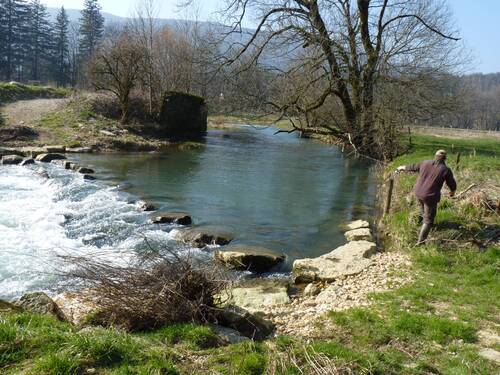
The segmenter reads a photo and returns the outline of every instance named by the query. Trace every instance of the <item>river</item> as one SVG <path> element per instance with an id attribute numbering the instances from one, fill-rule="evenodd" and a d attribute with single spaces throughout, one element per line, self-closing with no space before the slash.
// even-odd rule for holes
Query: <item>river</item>
<path id="1" fill-rule="evenodd" d="M 136 202 L 142 200 L 153 202 L 163 211 L 182 211 L 191 214 L 195 225 L 216 226 L 234 235 L 236 243 L 255 244 L 283 252 L 288 256 L 285 264 L 268 276 L 285 277 L 294 259 L 322 255 L 345 242 L 340 225 L 352 219 L 365 218 L 373 214 L 375 187 L 370 162 L 345 156 L 336 147 L 300 138 L 293 134 L 273 134 L 275 129 L 244 126 L 235 129 L 210 131 L 203 146 L 190 150 L 169 149 L 162 153 L 85 154 L 70 156 L 81 164 L 95 169 L 97 180 L 92 182 L 84 181 L 80 175 L 51 164 L 39 164 L 33 167 L 0 166 L 0 298 L 12 299 L 28 291 L 40 290 L 53 291 L 59 284 L 57 254 L 99 254 L 121 262 L 126 261 L 145 248 L 145 236 L 153 246 L 166 246 L 179 252 L 190 252 L 207 258 L 211 251 L 186 248 L 172 239 L 173 230 L 179 230 L 177 226 L 147 224 L 150 213 L 140 211 Z M 52 178 L 46 179 L 35 171 L 43 167 Z"/>

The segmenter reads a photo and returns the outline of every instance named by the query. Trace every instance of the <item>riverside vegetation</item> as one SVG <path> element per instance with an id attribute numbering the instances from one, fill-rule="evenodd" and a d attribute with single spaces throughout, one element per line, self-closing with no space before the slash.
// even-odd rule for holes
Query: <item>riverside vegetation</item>
<path id="1" fill-rule="evenodd" d="M 395 166 L 425 159 L 437 148 L 449 149 L 450 162 L 462 190 L 473 182 L 478 185 L 455 199 L 444 198 L 441 203 L 434 230 L 427 245 L 415 249 L 417 228 L 416 207 L 410 192 L 415 177 L 410 175 L 399 176 L 396 183 L 393 209 L 390 215 L 383 219 L 382 228 L 386 234 L 385 251 L 404 252 L 412 258 L 410 269 L 393 271 L 411 273 L 413 281 L 397 289 L 371 295 L 371 305 L 323 315 L 317 328 L 320 335 L 308 340 L 290 336 L 280 336 L 261 342 L 248 341 L 224 346 L 211 326 L 188 324 L 168 326 L 146 333 L 129 333 L 113 328 L 76 327 L 49 317 L 26 312 L 12 311 L 2 305 L 0 323 L 0 367 L 5 374 L 75 374 L 82 373 L 127 374 L 223 373 L 228 374 L 299 374 L 304 373 L 355 374 L 494 374 L 498 369 L 498 362 L 483 357 L 500 351 L 499 334 L 500 288 L 498 273 L 500 249 L 498 245 L 499 220 L 498 215 L 498 184 L 496 172 L 500 166 L 497 156 L 498 140 L 462 140 L 417 136 L 409 153 L 395 160 L 386 171 L 392 171 Z M 459 166 L 454 165 L 453 155 L 458 152 L 462 154 Z"/>

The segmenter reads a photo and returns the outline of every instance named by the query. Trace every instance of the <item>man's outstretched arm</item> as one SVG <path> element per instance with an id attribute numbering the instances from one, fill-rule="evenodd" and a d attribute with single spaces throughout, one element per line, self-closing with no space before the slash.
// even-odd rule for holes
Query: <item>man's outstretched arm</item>
<path id="1" fill-rule="evenodd" d="M 416 163 L 418 164 L 414 164 L 406 166 L 401 166 L 397 167 L 396 172 L 397 173 L 404 171 L 411 172 L 419 172 L 420 170 L 420 164 L 422 163 Z"/>

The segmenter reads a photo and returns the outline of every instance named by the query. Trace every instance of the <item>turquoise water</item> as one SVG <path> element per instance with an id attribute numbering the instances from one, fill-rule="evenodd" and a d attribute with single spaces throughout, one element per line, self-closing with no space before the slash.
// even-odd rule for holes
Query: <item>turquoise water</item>
<path id="1" fill-rule="evenodd" d="M 236 243 L 256 244 L 286 253 L 287 261 L 272 274 L 286 276 L 294 259 L 321 255 L 344 243 L 343 231 L 338 226 L 352 219 L 367 218 L 372 214 L 375 191 L 370 162 L 343 156 L 337 148 L 288 134 L 273 135 L 273 128 L 258 129 L 248 126 L 233 130 L 210 131 L 202 147 L 189 150 L 170 149 L 160 153 L 104 154 L 74 155 L 69 157 L 96 170 L 97 181 L 84 181 L 81 175 L 50 163 L 38 163 L 30 167 L 0 166 L 0 298 L 12 299 L 30 291 L 39 290 L 55 293 L 61 279 L 57 275 L 71 265 L 58 263 L 59 255 L 99 256 L 114 262 L 132 261 L 150 244 L 181 253 L 188 252 L 204 259 L 210 259 L 213 249 L 193 249 L 176 241 L 173 235 L 180 227 L 173 225 L 155 225 L 147 223 L 150 213 L 142 212 L 137 203 L 140 199 L 150 201 L 166 211 L 184 211 L 193 217 L 194 224 L 215 226 L 234 235 Z M 39 173 L 40 168 L 49 174 L 48 180 Z"/>
<path id="2" fill-rule="evenodd" d="M 288 267 L 294 258 L 320 255 L 344 243 L 344 237 L 339 225 L 355 218 L 366 218 L 372 214 L 375 188 L 370 172 L 371 164 L 363 160 L 345 157 L 336 147 L 309 140 L 301 139 L 293 134 L 274 134 L 274 128 L 257 128 L 248 126 L 233 130 L 210 131 L 202 148 L 183 151 L 172 149 L 160 154 L 81 155 L 80 162 L 97 168 L 99 179 L 121 185 L 124 190 L 136 196 L 159 205 L 162 211 L 183 211 L 192 215 L 195 225 L 214 225 L 235 235 L 235 242 L 255 244 L 284 252 L 288 255 Z"/>

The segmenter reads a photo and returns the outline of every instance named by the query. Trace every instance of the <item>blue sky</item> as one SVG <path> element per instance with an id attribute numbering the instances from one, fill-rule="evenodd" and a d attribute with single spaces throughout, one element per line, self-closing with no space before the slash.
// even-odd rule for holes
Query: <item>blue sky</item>
<path id="1" fill-rule="evenodd" d="M 500 72 L 500 0 L 448 0 L 467 48 L 471 50 L 475 58 L 475 63 L 470 67 L 469 72 L 481 72 L 485 73 Z M 130 16 L 138 0 L 99 0 L 104 11 L 120 16 Z M 164 18 L 181 18 L 182 14 L 178 13 L 176 7 L 177 0 L 157 0 L 161 8 L 159 15 Z M 198 2 L 200 6 L 200 19 L 208 19 L 213 12 L 219 8 L 223 1 L 219 0 L 204 0 Z M 59 7 L 63 5 L 67 8 L 81 9 L 84 0 L 41 0 L 47 5 L 53 7 Z"/>

